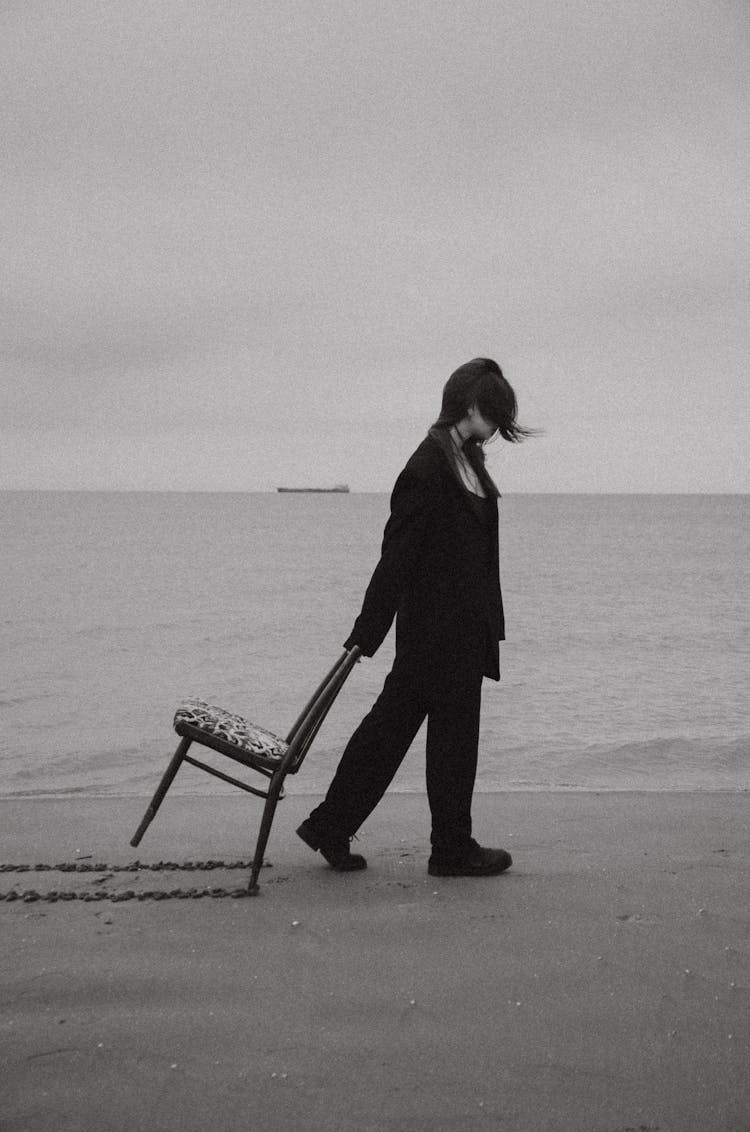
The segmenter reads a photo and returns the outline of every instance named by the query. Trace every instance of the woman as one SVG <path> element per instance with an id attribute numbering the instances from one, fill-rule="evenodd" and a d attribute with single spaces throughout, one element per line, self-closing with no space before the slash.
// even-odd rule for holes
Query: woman
<path id="1" fill-rule="evenodd" d="M 298 835 L 340 872 L 366 867 L 364 856 L 350 853 L 350 840 L 384 794 L 426 716 L 426 780 L 432 823 L 429 874 L 487 876 L 503 872 L 513 863 L 507 850 L 483 848 L 471 837 L 471 805 L 477 762 L 482 677 L 500 679 L 498 642 L 505 637 L 498 562 L 497 489 L 485 467 L 483 448 L 498 436 L 515 443 L 532 433 L 518 425 L 516 397 L 495 361 L 479 357 L 455 370 L 444 386 L 441 414 L 398 477 L 391 498 L 391 511 L 384 533 L 381 556 L 365 594 L 362 610 L 344 647 L 359 646 L 364 656 L 372 656 L 381 645 L 396 615 L 396 647 L 393 667 L 374 706 L 351 737 L 323 803 L 299 826 Z"/>

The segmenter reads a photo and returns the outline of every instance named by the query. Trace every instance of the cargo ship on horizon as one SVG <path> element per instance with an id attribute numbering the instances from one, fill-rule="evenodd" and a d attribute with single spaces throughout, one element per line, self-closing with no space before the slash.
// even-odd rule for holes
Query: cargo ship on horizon
<path id="1" fill-rule="evenodd" d="M 350 493 L 349 485 L 345 484 L 337 484 L 332 487 L 290 487 L 278 486 L 275 490 L 279 493 Z"/>

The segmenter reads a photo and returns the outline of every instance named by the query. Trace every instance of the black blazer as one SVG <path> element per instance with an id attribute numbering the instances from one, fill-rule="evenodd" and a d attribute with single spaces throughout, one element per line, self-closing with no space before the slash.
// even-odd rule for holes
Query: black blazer
<path id="1" fill-rule="evenodd" d="M 468 671 L 500 679 L 498 642 L 505 637 L 503 607 L 499 575 L 497 502 L 492 496 L 486 504 L 487 519 L 479 516 L 440 442 L 429 434 L 406 463 L 392 491 L 390 516 L 384 530 L 381 556 L 366 590 L 362 610 L 344 647 L 359 646 L 365 656 L 373 656 L 383 641 L 396 615 L 396 656 L 433 682 L 453 681 Z"/>

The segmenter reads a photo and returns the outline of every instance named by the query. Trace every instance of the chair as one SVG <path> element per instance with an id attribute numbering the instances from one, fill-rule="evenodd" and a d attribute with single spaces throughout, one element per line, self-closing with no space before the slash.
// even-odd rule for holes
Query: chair
<path id="1" fill-rule="evenodd" d="M 319 729 L 341 688 L 361 654 L 355 645 L 340 657 L 321 682 L 293 725 L 285 740 L 265 729 L 225 710 L 194 699 L 183 701 L 174 716 L 174 728 L 181 740 L 130 843 L 134 847 L 138 845 L 158 810 L 182 763 L 187 762 L 245 791 L 266 799 L 261 820 L 247 892 L 255 896 L 259 890 L 258 879 L 277 804 L 284 795 L 283 786 L 287 775 L 297 773 Z M 193 742 L 208 747 L 269 779 L 268 789 L 259 789 L 187 754 Z"/>

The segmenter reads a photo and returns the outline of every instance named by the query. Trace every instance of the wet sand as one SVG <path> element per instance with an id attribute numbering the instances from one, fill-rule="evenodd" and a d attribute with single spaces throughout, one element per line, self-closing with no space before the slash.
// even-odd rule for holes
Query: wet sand
<path id="1" fill-rule="evenodd" d="M 355 848 L 370 860 L 365 873 L 334 874 L 295 837 L 294 828 L 318 798 L 288 797 L 279 809 L 257 898 L 0 902 L 3 1082 L 0 1127 L 5 1132 L 52 1130 L 374 1130 L 487 1129 L 624 1132 L 748 1132 L 750 1121 L 750 839 L 747 794 L 647 794 L 513 793 L 477 796 L 474 833 L 485 843 L 510 847 L 516 863 L 509 873 L 493 879 L 437 879 L 427 876 L 427 802 L 422 795 L 391 795 L 367 824 Z M 233 797 L 169 797 L 136 852 L 127 844 L 146 804 L 141 798 L 1 800 L 2 862 L 112 864 L 249 859 L 261 806 L 253 800 Z M 221 868 L 201 873 L 186 871 L 2 873 L 0 889 L 118 893 L 243 885 L 246 872 Z"/>

